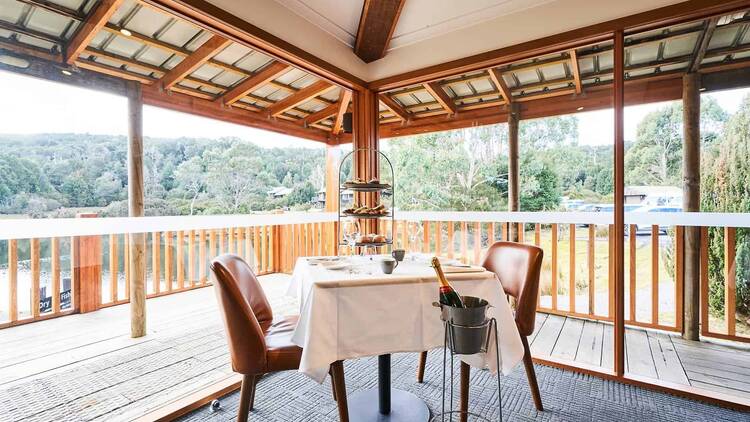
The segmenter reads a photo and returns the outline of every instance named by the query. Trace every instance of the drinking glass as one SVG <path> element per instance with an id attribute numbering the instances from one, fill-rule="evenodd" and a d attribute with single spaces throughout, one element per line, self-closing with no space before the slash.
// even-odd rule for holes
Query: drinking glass
<path id="1" fill-rule="evenodd" d="M 342 235 L 344 239 L 348 245 L 350 249 L 350 254 L 354 255 L 355 246 L 357 237 L 360 235 L 360 228 L 358 222 L 355 220 L 346 220 L 342 222 Z"/>

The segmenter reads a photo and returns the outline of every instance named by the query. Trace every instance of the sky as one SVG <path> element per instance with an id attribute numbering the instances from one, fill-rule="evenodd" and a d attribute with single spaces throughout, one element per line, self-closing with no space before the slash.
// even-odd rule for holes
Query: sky
<path id="1" fill-rule="evenodd" d="M 0 72 L 0 116 L 4 116 L 0 124 L 0 133 L 11 134 L 56 133 L 79 133 L 127 135 L 126 101 L 123 97 L 42 80 L 6 72 Z M 144 106 L 144 134 L 148 137 L 200 137 L 213 138 L 234 136 L 253 142 L 264 147 L 299 147 L 320 148 L 320 143 L 266 131 L 153 107 Z M 611 144 L 613 137 L 613 114 L 611 109 L 579 113 L 579 143 L 587 145 Z M 663 107 L 666 103 L 655 103 L 625 108 L 625 141 L 634 140 L 638 123 L 648 113 Z M 714 97 L 729 114 L 736 112 L 743 97 L 750 92 L 750 88 L 706 94 Z"/>

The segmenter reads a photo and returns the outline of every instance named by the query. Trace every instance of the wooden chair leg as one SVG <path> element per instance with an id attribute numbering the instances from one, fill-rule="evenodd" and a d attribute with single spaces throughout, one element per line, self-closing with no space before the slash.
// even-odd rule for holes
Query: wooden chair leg
<path id="1" fill-rule="evenodd" d="M 467 364 L 462 361 L 460 367 L 460 398 L 459 409 L 462 413 L 460 415 L 460 422 L 467 422 L 468 416 L 468 407 L 470 376 L 471 367 Z"/>
<path id="2" fill-rule="evenodd" d="M 521 336 L 522 341 L 524 348 L 524 355 L 523 360 L 527 376 L 530 389 L 535 406 L 538 411 L 544 411 L 539 389 L 536 377 L 530 350 L 526 336 Z"/>
<path id="3" fill-rule="evenodd" d="M 349 422 L 349 417 L 345 381 L 343 363 L 342 361 L 337 361 L 330 365 L 333 377 L 332 382 L 333 380 L 334 385 L 333 389 L 336 397 L 336 401 L 338 405 L 339 416 L 340 422 Z"/>
<path id="4" fill-rule="evenodd" d="M 240 393 L 240 401 L 238 415 L 238 422 L 247 422 L 249 411 L 253 409 L 255 392 L 257 377 L 253 375 L 244 374 L 243 376 Z"/>
<path id="5" fill-rule="evenodd" d="M 333 373 L 332 367 L 333 366 L 329 367 L 329 375 L 331 379 L 332 394 L 333 396 L 334 401 L 337 401 L 336 386 Z"/>
<path id="6" fill-rule="evenodd" d="M 424 376 L 427 356 L 427 351 L 420 352 L 417 371 L 417 382 L 419 383 L 423 383 Z"/>

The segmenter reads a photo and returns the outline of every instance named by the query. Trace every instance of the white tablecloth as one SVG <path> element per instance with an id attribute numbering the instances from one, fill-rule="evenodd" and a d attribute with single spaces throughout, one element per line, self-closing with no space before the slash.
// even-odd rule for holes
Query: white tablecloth
<path id="1" fill-rule="evenodd" d="M 346 270 L 327 270 L 319 265 L 310 265 L 307 258 L 298 258 L 288 292 L 300 298 L 301 308 L 299 323 L 291 341 L 303 348 L 300 371 L 321 383 L 325 379 L 330 364 L 338 360 L 400 352 L 418 352 L 444 346 L 444 327 L 440 317 L 440 310 L 432 305 L 438 298 L 438 285 L 434 271 L 427 262 L 402 262 L 392 275 L 383 275 L 377 263 L 361 265 L 359 273 L 352 274 Z M 480 297 L 489 301 L 488 316 L 497 318 L 501 369 L 507 375 L 523 356 L 523 348 L 512 313 L 501 286 L 494 273 L 486 272 L 449 274 L 445 275 L 460 294 Z M 473 366 L 497 371 L 493 344 L 488 353 L 461 357 L 465 362 Z"/>

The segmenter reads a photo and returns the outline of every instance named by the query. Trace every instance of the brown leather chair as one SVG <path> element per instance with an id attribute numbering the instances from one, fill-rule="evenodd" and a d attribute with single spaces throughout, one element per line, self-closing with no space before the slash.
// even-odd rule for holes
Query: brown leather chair
<path id="1" fill-rule="evenodd" d="M 499 241 L 490 246 L 481 265 L 489 271 L 494 272 L 502 283 L 505 293 L 515 299 L 515 320 L 524 348 L 524 355 L 523 360 L 532 396 L 536 407 L 540 411 L 544 411 L 534 369 L 527 337 L 534 332 L 540 274 L 543 256 L 543 249 L 534 246 L 511 242 Z M 461 364 L 461 409 L 466 409 L 468 398 L 469 365 Z M 417 380 L 421 383 L 423 379 L 427 352 L 421 352 Z"/>
<path id="2" fill-rule="evenodd" d="M 238 420 L 243 422 L 247 421 L 249 410 L 253 410 L 256 383 L 263 374 L 286 370 L 295 370 L 299 368 L 302 349 L 291 342 L 291 337 L 298 320 L 298 316 L 279 317 L 275 318 L 270 305 L 257 278 L 247 263 L 237 255 L 225 254 L 214 259 L 210 265 L 214 287 L 225 327 L 233 371 L 243 374 L 241 387 Z M 334 398 L 338 403 L 339 414 L 341 422 L 348 422 L 348 411 L 342 361 L 338 361 L 332 364 L 330 369 Z"/>

